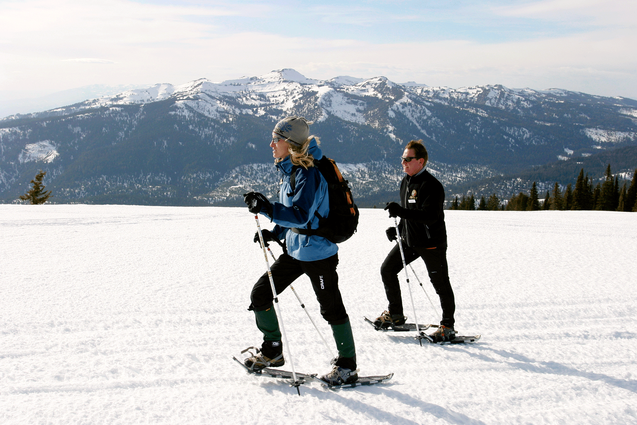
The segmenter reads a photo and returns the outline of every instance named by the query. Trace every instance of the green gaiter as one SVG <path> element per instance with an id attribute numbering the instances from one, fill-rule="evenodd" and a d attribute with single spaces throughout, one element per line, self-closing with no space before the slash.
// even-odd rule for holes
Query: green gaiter
<path id="1" fill-rule="evenodd" d="M 279 329 L 278 321 L 274 307 L 271 304 L 266 310 L 254 311 L 256 320 L 257 327 L 264 335 L 264 341 L 281 341 L 281 333 Z"/>
<path id="2" fill-rule="evenodd" d="M 355 346 L 351 326 L 349 320 L 346 323 L 338 325 L 331 325 L 334 338 L 338 349 L 339 357 L 351 358 L 355 357 Z"/>

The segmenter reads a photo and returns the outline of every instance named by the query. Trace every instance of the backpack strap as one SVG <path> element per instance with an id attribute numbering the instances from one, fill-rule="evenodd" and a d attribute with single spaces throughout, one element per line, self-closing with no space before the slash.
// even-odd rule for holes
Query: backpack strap
<path id="1" fill-rule="evenodd" d="M 291 231 L 298 234 L 311 235 L 318 235 L 322 234 L 320 230 L 320 229 L 295 228 L 294 228 L 290 228 Z M 323 218 L 316 210 L 314 214 L 318 219 L 319 217 L 319 224 Z M 308 227 L 312 224 L 308 223 Z"/>

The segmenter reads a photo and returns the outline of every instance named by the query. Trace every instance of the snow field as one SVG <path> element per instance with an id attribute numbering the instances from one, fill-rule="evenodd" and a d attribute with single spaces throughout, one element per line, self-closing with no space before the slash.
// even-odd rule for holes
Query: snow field
<path id="1" fill-rule="evenodd" d="M 460 334 L 482 333 L 482 341 L 468 345 L 419 345 L 411 334 L 375 332 L 362 318 L 375 317 L 387 307 L 378 268 L 392 246 L 383 231 L 394 223 L 383 210 L 363 209 L 358 234 L 341 246 L 339 272 L 341 289 L 352 323 L 361 375 L 396 373 L 387 384 L 332 392 L 315 383 L 300 386 L 301 396 L 283 381 L 247 375 L 230 357 L 248 346 L 261 344 L 252 313 L 247 311 L 251 286 L 265 269 L 263 253 L 252 241 L 256 228 L 254 217 L 243 208 L 199 208 L 67 205 L 0 205 L 0 424 L 212 424 L 326 424 L 492 424 L 537 423 L 619 424 L 637 421 L 637 332 L 634 260 L 637 249 L 637 216 L 629 213 L 591 212 L 447 212 L 450 272 L 457 303 L 456 326 Z M 335 350 L 329 327 L 318 314 L 318 304 L 305 277 L 293 285 L 329 346 L 324 344 L 290 289 L 279 297 L 294 367 L 298 372 L 324 373 Z M 409 275 L 419 321 L 436 323 L 439 318 L 418 281 L 437 307 L 437 300 L 423 264 L 415 261 Z M 406 281 L 401 273 L 406 314 L 413 317 Z M 262 228 L 272 227 L 265 218 L 260 218 Z"/>

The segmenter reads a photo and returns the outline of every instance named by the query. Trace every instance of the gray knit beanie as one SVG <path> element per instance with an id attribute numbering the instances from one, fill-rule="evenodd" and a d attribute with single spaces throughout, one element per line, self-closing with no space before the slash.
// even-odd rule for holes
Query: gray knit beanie
<path id="1" fill-rule="evenodd" d="M 305 118 L 301 117 L 292 116 L 283 119 L 277 123 L 273 131 L 282 138 L 286 139 L 286 141 L 291 142 L 300 147 L 309 137 L 309 123 Z"/>

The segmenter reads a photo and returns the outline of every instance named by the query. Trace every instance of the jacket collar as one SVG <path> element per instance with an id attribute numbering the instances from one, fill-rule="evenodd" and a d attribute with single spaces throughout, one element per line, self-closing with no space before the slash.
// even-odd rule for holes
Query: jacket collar
<path id="1" fill-rule="evenodd" d="M 416 174 L 412 176 L 406 175 L 406 179 L 410 184 L 413 180 L 413 182 L 418 182 L 425 179 L 426 176 L 430 175 L 426 169 L 426 167 L 422 167 L 424 168 Z"/>
<path id="2" fill-rule="evenodd" d="M 276 164 L 277 168 L 287 175 L 291 175 L 294 167 L 290 159 L 289 154 L 284 160 Z M 314 157 L 315 160 L 320 160 L 323 156 L 322 152 L 316 141 L 313 137 L 309 144 L 308 153 Z"/>

